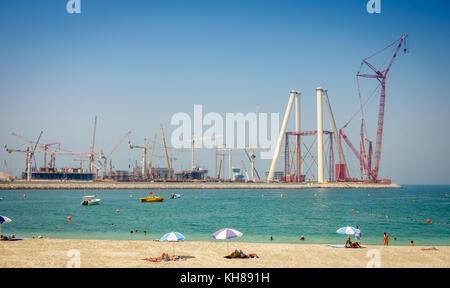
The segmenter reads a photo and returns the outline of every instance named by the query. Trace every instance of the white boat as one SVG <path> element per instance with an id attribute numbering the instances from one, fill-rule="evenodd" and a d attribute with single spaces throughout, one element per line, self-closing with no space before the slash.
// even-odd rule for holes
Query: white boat
<path id="1" fill-rule="evenodd" d="M 83 196 L 82 199 L 81 205 L 86 206 L 91 205 L 95 205 L 99 204 L 99 203 L 101 199 L 99 197 L 98 199 L 96 195 L 86 195 L 88 196 Z"/>
<path id="2" fill-rule="evenodd" d="M 181 195 L 179 194 L 171 194 L 170 199 L 176 199 L 181 197 Z"/>

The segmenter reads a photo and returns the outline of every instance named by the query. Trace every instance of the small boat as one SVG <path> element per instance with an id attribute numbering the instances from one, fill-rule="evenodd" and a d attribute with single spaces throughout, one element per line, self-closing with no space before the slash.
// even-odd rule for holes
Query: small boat
<path id="1" fill-rule="evenodd" d="M 101 199 L 99 197 L 98 199 L 96 195 L 86 195 L 88 196 L 83 196 L 82 199 L 81 205 L 85 206 L 92 205 L 98 205 Z"/>
<path id="2" fill-rule="evenodd" d="M 164 197 L 162 196 L 147 196 L 149 197 L 138 198 L 142 201 L 140 202 L 160 202 L 164 200 Z"/>
<path id="3" fill-rule="evenodd" d="M 171 194 L 170 199 L 176 199 L 181 197 L 181 195 L 179 194 Z"/>

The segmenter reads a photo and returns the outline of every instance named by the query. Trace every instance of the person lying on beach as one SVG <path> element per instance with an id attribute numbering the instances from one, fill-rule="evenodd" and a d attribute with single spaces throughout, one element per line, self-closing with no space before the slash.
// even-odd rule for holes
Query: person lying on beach
<path id="1" fill-rule="evenodd" d="M 235 251 L 230 254 L 230 255 L 224 257 L 229 259 L 240 258 L 259 258 L 259 256 L 258 255 L 253 253 L 248 255 L 243 252 L 241 251 L 243 250 L 235 250 Z"/>
<path id="2" fill-rule="evenodd" d="M 148 258 L 142 259 L 151 262 L 162 262 L 175 261 L 179 261 L 183 260 L 183 259 L 177 256 L 169 256 L 169 254 L 167 253 L 163 253 L 160 257 L 152 258 Z"/>
<path id="3" fill-rule="evenodd" d="M 178 259 L 180 257 L 172 256 L 171 257 L 168 253 L 164 253 L 159 257 L 153 258 L 156 260 L 170 261 L 174 261 Z"/>

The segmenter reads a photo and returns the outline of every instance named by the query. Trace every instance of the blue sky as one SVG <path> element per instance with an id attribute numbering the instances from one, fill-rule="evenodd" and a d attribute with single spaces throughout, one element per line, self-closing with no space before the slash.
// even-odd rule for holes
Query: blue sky
<path id="1" fill-rule="evenodd" d="M 382 0 L 382 14 L 367 14 L 365 0 L 321 1 L 197 1 L 81 0 L 83 13 L 70 15 L 66 11 L 66 0 L 27 1 L 21 0 L 2 0 L 0 4 L 0 97 L 2 110 L 0 116 L 0 144 L 16 148 L 23 144 L 11 131 L 35 139 L 43 129 L 43 142 L 60 141 L 65 149 L 76 151 L 89 151 L 94 115 L 99 116 L 96 147 L 109 152 L 128 130 L 133 131 L 129 139 L 134 143 L 142 143 L 144 138 L 152 139 L 163 122 L 167 136 L 171 133 L 170 119 L 174 113 L 185 112 L 193 115 L 193 104 L 203 104 L 204 111 L 222 113 L 253 112 L 258 105 L 261 112 L 284 113 L 290 89 L 302 90 L 302 124 L 305 130 L 315 130 L 315 88 L 319 85 L 328 89 L 338 127 L 342 127 L 359 106 L 355 77 L 361 60 L 407 33 L 409 54 L 401 53 L 394 64 L 388 80 L 384 141 L 380 175 L 401 184 L 450 184 L 449 170 L 450 152 L 448 148 L 449 96 L 450 6 L 448 1 Z M 115 169 L 128 169 L 130 163 L 140 159 L 140 151 L 131 151 L 123 144 L 112 156 Z M 5 159 L 14 174 L 18 175 L 25 165 L 25 154 L 8 154 L 2 150 L 0 154 L 1 170 Z M 377 101 L 376 97 L 368 106 L 369 133 L 375 140 Z M 213 170 L 213 150 L 198 151 L 198 163 Z M 187 153 L 177 153 L 176 169 L 189 169 L 191 154 Z M 357 118 L 347 133 L 357 145 L 359 122 Z M 57 167 L 77 165 L 73 158 L 61 157 L 56 160 Z M 261 174 L 268 169 L 269 161 L 258 161 L 257 166 Z M 236 155 L 235 165 L 240 165 L 241 155 Z M 42 163 L 42 155 L 37 157 L 38 163 Z"/>

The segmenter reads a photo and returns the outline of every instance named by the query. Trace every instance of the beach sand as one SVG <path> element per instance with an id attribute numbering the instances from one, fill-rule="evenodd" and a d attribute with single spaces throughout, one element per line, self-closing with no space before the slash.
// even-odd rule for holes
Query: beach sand
<path id="1" fill-rule="evenodd" d="M 440 251 L 422 251 L 420 247 L 398 246 L 367 246 L 363 249 L 354 249 L 332 248 L 327 245 L 315 244 L 289 244 L 230 242 L 228 252 L 226 242 L 182 242 L 174 243 L 150 241 L 110 240 L 35 239 L 26 239 L 22 241 L 0 241 L 0 267 L 5 268 L 33 267 L 37 268 L 44 267 L 65 268 L 71 263 L 76 263 L 77 252 L 71 254 L 70 250 L 79 250 L 80 268 L 96 267 L 101 268 L 118 267 L 171 268 L 277 268 L 326 267 L 338 268 L 343 267 L 365 268 L 370 261 L 375 262 L 378 258 L 381 268 L 395 267 L 450 267 L 450 247 L 436 247 Z M 183 261 L 155 263 L 142 260 L 144 258 L 160 256 L 164 252 L 187 257 Z M 235 249 L 240 249 L 247 254 L 255 253 L 261 257 L 258 259 L 224 259 L 227 253 Z"/>

